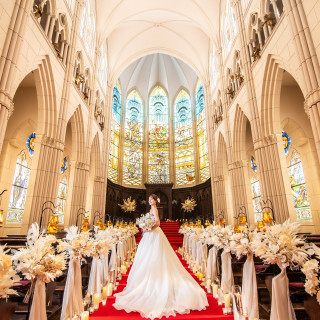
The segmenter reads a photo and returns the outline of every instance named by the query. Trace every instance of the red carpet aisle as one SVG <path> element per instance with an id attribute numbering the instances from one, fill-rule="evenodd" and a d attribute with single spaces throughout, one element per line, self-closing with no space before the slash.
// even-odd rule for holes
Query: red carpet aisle
<path id="1" fill-rule="evenodd" d="M 234 320 L 233 315 L 223 315 L 222 308 L 217 305 L 217 301 L 213 298 L 211 293 L 211 295 L 207 295 L 209 304 L 209 307 L 205 310 L 200 312 L 198 311 L 193 311 L 189 314 L 183 315 L 178 315 L 175 317 L 170 317 L 167 319 L 178 320 L 182 319 L 186 320 L 189 319 L 196 320 L 209 319 Z M 139 313 L 127 313 L 122 310 L 118 310 L 114 309 L 112 305 L 115 301 L 115 297 L 113 295 L 112 297 L 108 297 L 107 304 L 104 308 L 100 303 L 100 308 L 94 314 L 90 315 L 90 320 L 115 319 L 127 319 L 134 320 L 143 319 Z M 182 244 L 182 237 L 178 232 L 179 224 L 175 222 L 161 222 L 161 228 L 165 233 L 169 240 L 175 251 L 177 248 L 177 243 L 180 247 Z M 128 275 L 123 276 L 119 284 L 118 288 L 116 292 L 121 292 L 125 286 L 130 269 L 127 274 Z M 181 259 L 181 255 L 177 254 L 184 267 L 188 270 L 193 277 L 199 282 L 197 278 L 191 273 L 185 261 Z M 141 237 L 136 239 L 139 241 Z M 161 319 L 166 319 L 165 317 Z"/>

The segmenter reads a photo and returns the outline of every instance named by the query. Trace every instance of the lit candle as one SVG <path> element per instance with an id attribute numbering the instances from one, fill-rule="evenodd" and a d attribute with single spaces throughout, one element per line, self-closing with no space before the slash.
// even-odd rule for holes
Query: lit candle
<path id="1" fill-rule="evenodd" d="M 216 298 L 218 297 L 218 285 L 217 284 L 213 284 L 212 287 L 213 296 Z"/>
<path id="2" fill-rule="evenodd" d="M 231 306 L 231 296 L 228 292 L 227 294 L 224 294 L 224 300 L 225 308 L 230 308 Z"/>
<path id="3" fill-rule="evenodd" d="M 112 283 L 108 283 L 107 288 L 107 296 L 112 296 L 113 290 L 113 284 Z"/>
<path id="4" fill-rule="evenodd" d="M 121 266 L 121 272 L 122 274 L 126 274 L 126 267 L 123 263 Z"/>
<path id="5" fill-rule="evenodd" d="M 211 293 L 211 281 L 209 278 L 206 283 L 206 286 L 208 293 Z"/>
<path id="6" fill-rule="evenodd" d="M 103 300 L 107 300 L 108 293 L 108 289 L 107 286 L 104 286 L 102 289 L 102 298 Z"/>
<path id="7" fill-rule="evenodd" d="M 93 295 L 93 299 L 94 309 L 98 310 L 97 309 L 99 308 L 100 298 L 100 294 L 96 293 Z"/>
<path id="8" fill-rule="evenodd" d="M 81 313 L 81 320 L 89 320 L 89 312 L 87 311 L 85 311 Z"/>
<path id="9" fill-rule="evenodd" d="M 127 260 L 125 263 L 126 268 L 127 270 L 129 266 L 129 262 Z"/>
<path id="10" fill-rule="evenodd" d="M 94 311 L 94 307 L 92 306 L 90 306 L 89 311 L 91 315 Z"/>
<path id="11" fill-rule="evenodd" d="M 106 304 L 107 300 L 102 300 L 102 305 L 105 306 L 106 306 Z"/>

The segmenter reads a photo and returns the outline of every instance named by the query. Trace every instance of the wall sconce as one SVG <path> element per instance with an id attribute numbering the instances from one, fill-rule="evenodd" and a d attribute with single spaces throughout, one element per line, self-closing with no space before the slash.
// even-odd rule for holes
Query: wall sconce
<path id="1" fill-rule="evenodd" d="M 0 209 L 0 227 L 3 227 L 4 219 L 4 210 Z M 7 190 L 8 189 L 4 189 L 0 194 L 0 206 L 1 204 L 2 196 Z"/>

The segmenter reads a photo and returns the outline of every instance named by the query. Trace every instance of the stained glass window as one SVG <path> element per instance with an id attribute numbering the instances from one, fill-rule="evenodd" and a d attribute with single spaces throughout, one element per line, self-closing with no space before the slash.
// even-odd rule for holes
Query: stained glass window
<path id="1" fill-rule="evenodd" d="M 57 210 L 56 214 L 58 217 L 59 224 L 63 224 L 64 222 L 64 217 L 66 205 L 67 189 L 67 178 L 65 177 L 63 177 L 62 181 L 59 183 L 57 201 Z"/>
<path id="2" fill-rule="evenodd" d="M 193 137 L 193 133 L 192 118 L 190 97 L 186 91 L 181 90 L 178 95 L 175 102 L 174 109 L 174 120 L 175 142 L 175 159 L 176 177 L 176 181 L 177 185 L 189 184 L 193 183 L 195 178 L 194 158 L 193 149 L 194 151 Z"/>
<path id="3" fill-rule="evenodd" d="M 25 153 L 22 153 L 18 158 L 16 164 L 13 180 L 10 196 L 9 206 L 8 209 L 6 223 L 22 223 L 24 210 L 25 206 L 28 186 L 30 173 L 30 168 L 29 168 Z"/>
<path id="4" fill-rule="evenodd" d="M 290 145 L 291 145 L 291 140 L 289 136 L 286 132 L 282 131 L 282 137 L 284 150 L 286 155 L 288 154 Z"/>
<path id="5" fill-rule="evenodd" d="M 28 148 L 29 153 L 32 157 L 33 156 L 35 145 L 35 143 L 36 135 L 34 131 L 33 133 L 31 133 L 26 142 L 26 144 Z"/>
<path id="6" fill-rule="evenodd" d="M 251 162 L 250 160 L 251 164 L 251 167 L 254 172 L 257 172 L 257 166 L 256 161 L 254 156 L 251 156 Z"/>
<path id="7" fill-rule="evenodd" d="M 109 168 L 109 177 L 113 182 L 117 182 L 118 178 L 119 153 L 120 126 L 121 116 L 121 92 L 119 80 L 118 80 L 113 90 L 112 114 L 111 127 L 111 143 L 110 147 Z"/>
<path id="8" fill-rule="evenodd" d="M 90 1 L 86 0 L 85 1 L 85 3 L 82 15 L 80 29 L 80 35 L 84 42 L 85 46 L 86 49 L 88 53 L 92 58 L 94 57 L 95 45 L 95 18 L 90 6 Z"/>
<path id="9" fill-rule="evenodd" d="M 262 216 L 261 199 L 261 194 L 260 183 L 257 176 L 255 175 L 251 175 L 251 180 L 250 178 L 251 185 L 251 189 L 252 197 L 254 212 L 255 222 L 262 220 Z"/>
<path id="10" fill-rule="evenodd" d="M 123 183 L 130 185 L 141 185 L 142 181 L 142 165 L 143 143 L 142 145 L 143 137 L 143 107 L 141 98 L 136 90 L 132 90 L 129 94 L 127 98 L 125 118 L 125 129 L 124 150 L 123 173 Z"/>
<path id="11" fill-rule="evenodd" d="M 154 183 L 169 183 L 169 147 L 168 138 L 169 140 L 168 131 L 168 101 L 166 93 L 160 86 L 156 86 L 152 91 L 149 100 L 149 144 L 148 142 L 149 152 L 148 170 L 149 176 L 149 182 Z"/>
<path id="12" fill-rule="evenodd" d="M 225 50 L 223 50 L 224 55 L 228 54 L 231 48 L 232 43 L 237 34 L 237 30 L 234 11 L 230 2 L 230 0 L 227 0 L 227 1 L 221 27 L 222 41 L 223 46 Z"/>
<path id="13" fill-rule="evenodd" d="M 198 79 L 196 87 L 196 95 L 195 99 L 196 103 L 196 109 L 197 129 L 198 141 L 199 153 L 200 181 L 204 181 L 208 179 L 210 175 L 209 172 L 208 151 L 207 144 L 206 126 L 205 119 L 205 107 L 204 88 L 199 79 Z"/>
<path id="14" fill-rule="evenodd" d="M 312 221 L 312 217 L 308 195 L 302 163 L 299 154 L 293 149 L 288 168 L 288 171 L 290 179 L 291 190 L 293 197 L 294 206 L 296 213 L 297 217 L 297 221 Z"/>
<path id="15" fill-rule="evenodd" d="M 105 47 L 106 46 L 102 45 L 100 51 L 100 55 L 98 60 L 97 75 L 98 78 L 103 89 L 106 90 L 107 86 L 107 55 L 105 51 Z"/>
<path id="16" fill-rule="evenodd" d="M 66 171 L 67 167 L 67 159 L 65 156 L 64 158 L 61 165 L 61 170 L 60 168 L 62 174 L 63 173 Z"/>
<path id="17" fill-rule="evenodd" d="M 212 77 L 213 85 L 215 86 L 217 83 L 219 76 L 220 72 L 219 65 L 219 57 L 216 55 L 214 55 L 211 62 L 212 65 L 211 66 Z"/>

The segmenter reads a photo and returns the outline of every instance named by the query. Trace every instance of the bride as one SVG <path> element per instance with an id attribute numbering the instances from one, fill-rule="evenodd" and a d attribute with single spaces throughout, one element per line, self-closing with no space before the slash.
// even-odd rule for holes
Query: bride
<path id="1" fill-rule="evenodd" d="M 133 264 L 128 279 L 126 288 L 121 292 L 116 295 L 116 302 L 112 305 L 118 310 L 123 309 L 127 312 L 135 311 L 140 313 L 142 317 L 154 319 L 164 317 L 175 316 L 176 313 L 183 314 L 190 313 L 190 310 L 204 310 L 208 304 L 206 293 L 183 266 L 171 246 L 160 227 L 160 222 L 156 205 L 158 197 L 153 194 L 149 198 L 149 203 L 151 206 L 150 214 L 154 216 L 156 222 L 151 231 L 145 232 L 139 244 Z"/>

